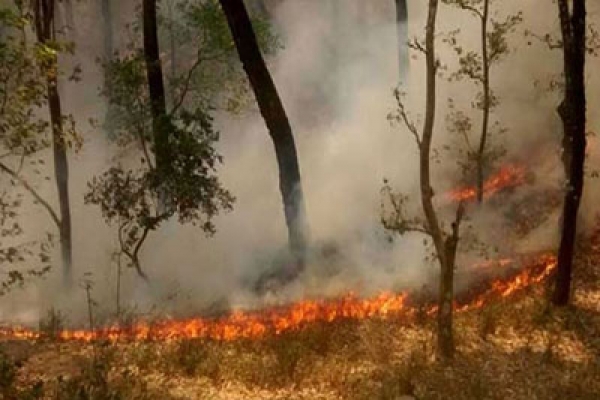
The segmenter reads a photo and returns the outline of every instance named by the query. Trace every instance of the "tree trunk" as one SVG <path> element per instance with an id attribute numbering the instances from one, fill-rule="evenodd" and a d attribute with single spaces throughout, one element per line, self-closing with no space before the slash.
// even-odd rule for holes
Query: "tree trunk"
<path id="1" fill-rule="evenodd" d="M 426 220 L 428 231 L 432 238 L 440 266 L 439 304 L 437 317 L 438 323 L 438 354 L 445 359 L 453 358 L 454 352 L 453 329 L 453 287 L 455 255 L 458 242 L 458 231 L 463 210 L 462 203 L 459 207 L 451 236 L 447 237 L 441 228 L 433 203 L 434 192 L 431 186 L 430 167 L 430 155 L 434 129 L 436 106 L 436 83 L 437 63 L 435 51 L 435 29 L 439 0 L 429 0 L 425 45 L 426 61 L 426 111 L 422 138 L 419 144 L 420 152 L 420 185 L 422 205 Z"/>
<path id="2" fill-rule="evenodd" d="M 169 21 L 169 26 L 170 62 L 170 91 L 171 101 L 174 105 L 176 101 L 175 87 L 174 83 L 177 75 L 176 68 L 176 43 L 174 31 L 174 19 L 175 17 L 173 8 L 173 4 L 174 0 L 170 0 L 167 2 Z"/>
<path id="3" fill-rule="evenodd" d="M 155 161 L 155 166 L 160 175 L 169 165 L 169 122 L 166 110 L 166 101 L 161 62 L 159 56 L 159 49 L 157 27 L 157 15 L 156 0 L 143 0 L 143 28 L 144 52 L 151 107 Z"/>
<path id="4" fill-rule="evenodd" d="M 295 261 L 294 266 L 287 271 L 286 279 L 293 279 L 304 268 L 307 242 L 306 233 L 305 209 L 298 158 L 291 127 L 280 98 L 260 51 L 247 11 L 242 0 L 219 0 L 227 19 L 240 59 L 247 74 L 261 113 L 265 121 L 274 144 L 279 171 L 280 190 L 282 194 L 290 248 Z"/>
<path id="5" fill-rule="evenodd" d="M 489 4 L 490 0 L 484 0 L 483 8 L 483 12 L 481 16 L 481 32 L 482 50 L 483 88 L 482 111 L 483 113 L 482 128 L 477 158 L 477 200 L 480 205 L 483 201 L 484 189 L 484 173 L 485 151 L 489 129 L 490 103 L 490 67 L 488 45 Z"/>
<path id="6" fill-rule="evenodd" d="M 58 88 L 57 72 L 58 68 L 58 59 L 54 54 L 42 67 L 47 79 L 48 104 L 52 129 L 54 166 L 55 178 L 57 186 L 60 211 L 61 215 L 59 228 L 61 251 L 63 266 L 64 281 L 68 286 L 72 278 L 72 242 L 70 204 L 68 186 L 68 163 L 66 151 L 67 147 L 63 130 L 61 104 Z M 54 23 L 55 0 L 34 0 L 32 4 L 34 11 L 36 34 L 39 44 L 45 44 L 55 40 Z"/>
<path id="7" fill-rule="evenodd" d="M 399 72 L 399 77 L 401 84 L 407 85 L 408 79 L 409 66 L 408 27 L 408 15 L 407 0 L 395 0 L 396 8 L 396 19 L 398 38 Z"/>
<path id="8" fill-rule="evenodd" d="M 567 0 L 559 0 L 558 3 L 563 41 L 564 71 L 565 79 L 565 97 L 558 110 L 563 122 L 564 136 L 563 162 L 567 176 L 567 182 L 563 212 L 562 235 L 559 250 L 557 271 L 555 277 L 555 288 L 552 298 L 553 304 L 561 306 L 567 305 L 570 297 L 572 268 L 577 227 L 577 218 L 579 206 L 583 190 L 586 143 L 586 103 L 585 80 L 586 30 L 586 7 L 585 0 L 574 0 L 571 16 Z"/>

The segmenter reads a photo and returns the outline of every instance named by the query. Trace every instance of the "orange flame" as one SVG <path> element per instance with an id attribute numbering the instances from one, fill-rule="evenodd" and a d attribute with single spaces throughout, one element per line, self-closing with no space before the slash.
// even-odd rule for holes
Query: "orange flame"
<path id="1" fill-rule="evenodd" d="M 411 317 L 417 313 L 417 307 L 411 302 L 410 293 L 394 293 L 386 292 L 372 298 L 362 299 L 351 293 L 341 298 L 325 300 L 306 300 L 283 307 L 254 311 L 237 311 L 229 315 L 218 319 L 198 318 L 179 320 L 167 320 L 152 324 L 141 322 L 129 327 L 114 326 L 93 331 L 87 330 L 65 330 L 58 334 L 59 339 L 88 341 L 97 340 L 161 340 L 201 338 L 228 341 L 246 338 L 251 339 L 293 331 L 318 322 L 332 322 L 342 320 L 361 320 L 369 318 Z M 465 302 L 456 302 L 455 309 L 459 312 L 481 307 L 490 300 L 509 296 L 545 279 L 556 267 L 556 258 L 549 254 L 543 254 L 534 258 L 525 259 L 525 268 L 515 275 L 506 279 L 498 279 L 490 283 L 486 289 L 475 295 Z M 0 337 L 16 339 L 37 339 L 42 337 L 39 332 L 22 328 L 0 329 Z M 433 304 L 426 309 L 427 314 L 434 314 L 438 308 Z M 509 261 L 501 260 L 498 265 L 505 265 Z"/>
<path id="2" fill-rule="evenodd" d="M 505 165 L 497 173 L 484 182 L 483 189 L 484 195 L 487 196 L 493 195 L 503 189 L 515 187 L 522 185 L 526 180 L 526 172 L 524 167 L 519 165 Z M 457 201 L 471 201 L 475 199 L 477 195 L 477 188 L 472 186 L 452 190 L 446 195 L 450 200 Z"/>
<path id="3" fill-rule="evenodd" d="M 225 341 L 231 341 L 239 339 L 254 339 L 300 329 L 308 325 L 320 322 L 327 323 L 342 320 L 362 320 L 368 318 L 411 317 L 417 314 L 418 309 L 408 292 L 398 293 L 384 292 L 373 298 L 360 298 L 352 293 L 338 299 L 308 300 L 281 307 L 254 311 L 236 311 L 229 315 L 219 318 L 194 318 L 178 320 L 164 320 L 156 323 L 140 322 L 127 327 L 115 326 L 94 330 L 66 330 L 58 333 L 58 338 L 65 340 L 79 340 L 83 341 L 102 340 L 116 341 L 121 340 L 161 340 L 203 338 Z M 476 264 L 476 268 L 495 268 L 507 270 L 511 266 L 522 265 L 519 272 L 508 277 L 494 280 L 476 292 L 459 295 L 464 299 L 455 301 L 455 311 L 460 312 L 480 308 L 492 300 L 510 296 L 542 281 L 548 277 L 556 267 L 557 261 L 553 254 L 546 253 L 523 257 L 517 260 L 508 258 Z M 484 183 L 484 194 L 492 195 L 504 188 L 517 186 L 525 182 L 525 169 L 521 166 L 510 165 L 504 167 L 495 175 Z M 19 327 L 0 329 L 0 338 L 21 339 L 39 339 L 43 335 L 39 332 Z M 476 189 L 471 186 L 449 192 L 446 196 L 455 201 L 468 201 L 476 198 Z M 429 315 L 436 314 L 438 307 L 434 304 L 430 304 L 424 311 Z M 593 238 L 593 242 L 600 253 L 600 228 Z"/>

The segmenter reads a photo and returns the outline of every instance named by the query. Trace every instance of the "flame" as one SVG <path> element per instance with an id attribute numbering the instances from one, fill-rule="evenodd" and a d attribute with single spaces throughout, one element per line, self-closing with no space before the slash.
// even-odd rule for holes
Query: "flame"
<path id="1" fill-rule="evenodd" d="M 511 188 L 519 186 L 525 183 L 526 179 L 526 171 L 524 167 L 520 165 L 510 164 L 501 167 L 497 173 L 485 181 L 483 187 L 484 196 L 489 196 L 494 194 L 505 188 Z M 477 188 L 472 186 L 452 190 L 446 194 L 447 198 L 453 201 L 471 201 L 475 199 L 477 195 Z"/>
<path id="2" fill-rule="evenodd" d="M 412 317 L 424 308 L 418 306 L 410 292 L 395 293 L 384 292 L 372 298 L 361 298 L 352 293 L 336 299 L 307 300 L 280 307 L 250 311 L 239 310 L 220 318 L 195 318 L 176 320 L 164 320 L 153 323 L 143 321 L 130 326 L 114 326 L 93 330 L 66 330 L 57 333 L 58 339 L 83 341 L 102 340 L 116 341 L 123 340 L 162 340 L 202 338 L 224 341 L 244 339 L 255 339 L 301 329 L 308 325 L 321 322 L 328 323 L 341 320 L 361 320 L 369 318 L 389 318 Z M 507 297 L 541 282 L 553 273 L 557 265 L 556 257 L 550 253 L 532 255 L 481 262 L 472 267 L 479 269 L 496 269 L 500 271 L 518 271 L 496 279 L 467 293 L 459 294 L 454 304 L 455 311 L 460 312 L 481 308 L 488 302 Z M 484 193 L 489 196 L 505 188 L 519 186 L 525 182 L 525 168 L 517 165 L 509 165 L 501 168 L 499 172 L 484 183 Z M 0 338 L 34 340 L 44 337 L 40 332 L 20 327 L 0 328 Z M 466 187 L 448 192 L 447 197 L 454 201 L 467 201 L 476 199 L 476 188 Z M 593 250 L 600 253 L 600 228 L 592 237 Z M 430 303 L 425 308 L 426 315 L 434 315 L 438 309 L 436 304 Z"/>
<path id="3" fill-rule="evenodd" d="M 115 326 L 96 330 L 66 330 L 58 333 L 59 339 L 84 341 L 101 340 L 117 341 L 122 340 L 161 340 L 203 338 L 224 341 L 231 341 L 241 339 L 255 339 L 301 329 L 308 325 L 320 322 L 328 323 L 343 320 L 361 320 L 369 318 L 387 318 L 412 317 L 418 312 L 409 292 L 398 293 L 384 292 L 372 298 L 360 298 L 352 293 L 337 299 L 315 300 L 307 300 L 282 307 L 253 311 L 238 311 L 220 318 L 195 318 L 179 320 L 165 320 L 154 323 L 142 322 L 126 327 Z M 556 258 L 550 254 L 544 254 L 533 257 L 525 257 L 520 261 L 525 267 L 517 274 L 507 278 L 500 278 L 489 283 L 485 289 L 474 295 L 470 295 L 468 300 L 455 302 L 456 311 L 461 312 L 481 307 L 489 301 L 511 295 L 543 280 L 550 275 L 556 266 Z M 22 328 L 0 329 L 0 337 L 31 340 L 41 338 L 42 334 L 36 331 Z M 498 261 L 499 268 L 519 262 L 505 259 Z M 438 311 L 435 303 L 426 307 L 426 313 L 430 315 Z"/>

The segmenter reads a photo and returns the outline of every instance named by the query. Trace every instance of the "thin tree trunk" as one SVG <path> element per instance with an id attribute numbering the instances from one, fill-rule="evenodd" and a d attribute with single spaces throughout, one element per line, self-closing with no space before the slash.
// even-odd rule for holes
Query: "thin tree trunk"
<path id="1" fill-rule="evenodd" d="M 292 130 L 279 95 L 259 49 L 249 16 L 242 0 L 219 0 L 227 19 L 240 59 L 247 74 L 259 106 L 260 111 L 265 121 L 274 144 L 279 170 L 280 191 L 282 195 L 289 242 L 292 254 L 295 259 L 295 265 L 287 273 L 286 279 L 292 279 L 304 268 L 307 242 L 306 233 L 305 209 L 298 158 Z"/>
<path id="2" fill-rule="evenodd" d="M 169 26 L 170 62 L 170 91 L 171 101 L 174 105 L 176 101 L 175 87 L 174 83 L 176 78 L 176 43 L 174 31 L 174 19 L 173 0 L 169 0 L 167 3 L 168 11 L 169 22 Z"/>
<path id="3" fill-rule="evenodd" d="M 64 279 L 66 284 L 70 284 L 72 273 L 72 240 L 70 206 L 68 186 L 68 177 L 69 171 L 66 151 L 67 147 L 63 130 L 61 104 L 58 88 L 58 80 L 57 76 L 58 60 L 55 55 L 43 67 L 47 82 L 48 104 L 52 129 L 54 166 L 55 178 L 58 190 L 59 206 L 61 215 L 60 222 L 60 240 Z M 33 3 L 37 38 L 40 44 L 45 44 L 55 39 L 54 26 L 55 5 L 54 0 L 34 0 Z"/>
<path id="4" fill-rule="evenodd" d="M 484 188 L 484 173 L 485 151 L 488 135 L 489 128 L 490 104 L 490 68 L 488 46 L 488 41 L 489 3 L 490 0 L 484 0 L 483 8 L 483 12 L 481 16 L 481 32 L 482 50 L 483 86 L 483 99 L 482 108 L 483 116 L 480 140 L 477 158 L 477 200 L 480 204 L 483 202 Z"/>
<path id="5" fill-rule="evenodd" d="M 395 0 L 396 8 L 396 19 L 398 39 L 399 74 L 400 83 L 406 85 L 408 81 L 409 66 L 408 27 L 408 15 L 407 0 Z"/>
<path id="6" fill-rule="evenodd" d="M 155 160 L 155 166 L 158 172 L 164 172 L 169 164 L 169 123 L 166 108 L 166 101 L 161 62 L 159 56 L 159 49 L 157 27 L 157 15 L 156 0 L 143 0 L 143 24 L 144 52 L 147 76 L 150 98 L 151 111 L 153 123 L 153 132 Z"/>
<path id="7" fill-rule="evenodd" d="M 436 83 L 437 63 L 435 51 L 435 30 L 439 0 L 429 0 L 425 45 L 426 61 L 426 111 L 422 138 L 419 144 L 420 152 L 420 184 L 422 205 L 426 220 L 428 231 L 432 238 L 440 266 L 439 304 L 437 317 L 438 321 L 438 351 L 440 356 L 445 359 L 453 358 L 454 352 L 453 328 L 454 268 L 456 249 L 458 242 L 458 231 L 463 211 L 462 203 L 458 208 L 456 221 L 452 225 L 452 234 L 447 238 L 441 227 L 433 203 L 434 192 L 431 185 L 430 168 L 430 155 L 434 129 L 436 106 Z"/>
<path id="8" fill-rule="evenodd" d="M 586 141 L 586 102 L 585 79 L 586 29 L 586 5 L 585 0 L 574 0 L 571 16 L 567 0 L 559 0 L 558 3 L 563 41 L 564 71 L 565 79 L 565 97 L 558 110 L 563 122 L 564 136 L 563 162 L 567 176 L 567 184 L 563 212 L 562 234 L 558 257 L 558 264 L 555 279 L 555 287 L 552 300 L 555 305 L 563 306 L 568 304 L 570 296 L 572 271 L 575 241 L 577 230 L 577 218 L 579 206 L 583 190 Z"/>

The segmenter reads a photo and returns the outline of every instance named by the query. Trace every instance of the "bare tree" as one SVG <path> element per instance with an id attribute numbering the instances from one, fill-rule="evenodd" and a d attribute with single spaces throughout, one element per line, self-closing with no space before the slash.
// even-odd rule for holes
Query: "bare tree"
<path id="1" fill-rule="evenodd" d="M 475 169 L 476 185 L 476 195 L 478 203 L 483 203 L 485 175 L 489 168 L 503 153 L 501 146 L 495 147 L 490 142 L 495 133 L 493 127 L 498 131 L 504 131 L 498 124 L 491 125 L 491 115 L 500 102 L 491 89 L 491 75 L 492 67 L 499 63 L 505 55 L 509 53 L 507 37 L 522 20 L 522 14 L 518 12 L 507 16 L 503 21 L 492 18 L 491 0 L 443 0 L 444 3 L 453 5 L 472 14 L 479 20 L 480 28 L 480 51 L 465 51 L 463 44 L 459 43 L 456 38 L 459 30 L 453 32 L 446 41 L 452 46 L 459 57 L 459 70 L 452 75 L 453 79 L 461 80 L 465 78 L 473 82 L 480 87 L 481 91 L 477 95 L 477 99 L 473 103 L 475 108 L 481 111 L 481 126 L 478 140 L 474 140 L 474 146 L 468 136 L 471 124 L 463 114 L 456 115 L 455 125 L 452 129 L 460 132 L 466 143 L 468 154 L 469 163 L 466 167 Z"/>
<path id="2" fill-rule="evenodd" d="M 64 277 L 66 282 L 70 283 L 72 272 L 72 239 L 70 205 L 68 185 L 69 173 L 67 155 L 67 144 L 63 127 L 63 117 L 61 109 L 61 102 L 58 90 L 58 61 L 55 51 L 49 50 L 42 68 L 46 76 L 48 104 L 52 129 L 54 170 L 58 193 L 60 213 L 59 228 Z M 50 48 L 56 39 L 55 24 L 55 0 L 33 0 L 32 5 L 37 39 L 40 45 Z"/>
<path id="3" fill-rule="evenodd" d="M 436 111 L 436 77 L 439 66 L 435 51 L 436 22 L 439 0 L 429 0 L 425 44 L 414 42 L 413 47 L 425 54 L 426 62 L 426 99 L 424 124 L 421 133 L 410 119 L 403 104 L 400 91 L 396 91 L 399 108 L 397 115 L 392 118 L 404 123 L 415 139 L 419 149 L 420 169 L 420 184 L 421 204 L 424 217 L 407 218 L 405 211 L 406 196 L 394 193 L 387 183 L 383 190 L 391 205 L 391 213 L 382 216 L 382 222 L 386 229 L 403 234 L 409 232 L 420 232 L 431 237 L 440 269 L 440 276 L 437 317 L 438 321 L 438 334 L 437 338 L 439 355 L 443 358 L 452 358 L 454 353 L 453 322 L 454 275 L 456 255 L 459 238 L 459 229 L 464 213 L 464 206 L 461 202 L 457 209 L 455 218 L 451 225 L 451 229 L 448 233 L 443 227 L 440 221 L 433 201 L 434 193 L 431 182 L 431 152 L 434 130 Z"/>
<path id="4" fill-rule="evenodd" d="M 553 303 L 560 306 L 568 304 L 570 296 L 575 239 L 577 231 L 577 218 L 579 206 L 583 190 L 586 143 L 586 101 L 585 78 L 586 36 L 586 0 L 573 0 L 571 12 L 568 0 L 558 0 L 558 8 L 561 26 L 564 66 L 565 88 L 564 98 L 558 108 L 558 112 L 563 122 L 563 162 L 567 178 L 565 198 L 563 212 L 562 231 L 554 291 L 552 298 Z"/>
<path id="5" fill-rule="evenodd" d="M 298 158 L 295 143 L 290 124 L 272 78 L 262 57 L 248 13 L 242 0 L 219 0 L 228 22 L 240 59 L 247 74 L 261 113 L 265 121 L 274 144 L 279 170 L 280 189 L 282 194 L 290 247 L 295 261 L 294 269 L 287 271 L 286 279 L 293 279 L 304 267 L 306 254 L 307 238 L 304 202 Z"/>

